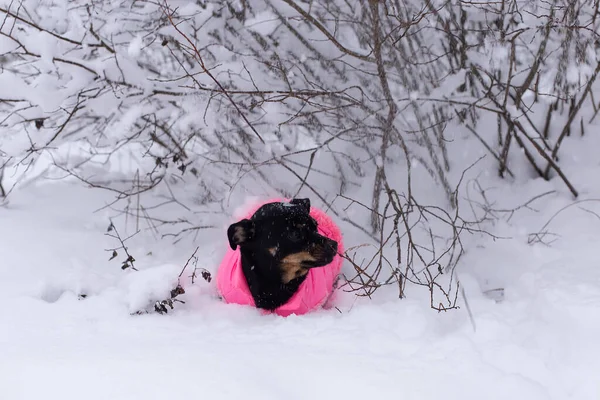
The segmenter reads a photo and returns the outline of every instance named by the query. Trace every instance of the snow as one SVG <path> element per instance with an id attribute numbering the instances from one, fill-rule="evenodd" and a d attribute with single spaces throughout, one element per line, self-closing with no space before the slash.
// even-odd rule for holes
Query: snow
<path id="1" fill-rule="evenodd" d="M 281 23 L 278 18 L 273 12 L 269 11 L 264 11 L 257 14 L 256 16 L 245 21 L 246 28 L 260 34 L 264 35 L 268 35 L 272 34 L 275 30 Z"/>
<path id="2" fill-rule="evenodd" d="M 143 38 L 139 35 L 138 34 L 130 43 L 128 49 L 128 53 L 130 57 L 135 58 L 139 57 L 142 51 L 143 45 Z"/>
<path id="3" fill-rule="evenodd" d="M 183 280 L 186 293 L 170 314 L 129 315 L 164 297 L 176 283 L 183 264 L 193 250 L 191 245 L 172 246 L 141 232 L 129 245 L 139 271 L 121 271 L 119 262 L 107 261 L 115 241 L 104 235 L 108 224 L 107 211 L 96 211 L 111 199 L 110 195 L 64 182 L 29 185 L 16 193 L 0 211 L 0 218 L 7 229 L 0 230 L 0 304 L 0 386 L 4 399 L 129 399 L 133 398 L 158 399 L 170 396 L 201 396 L 216 399 L 251 398 L 385 398 L 400 393 L 406 399 L 596 399 L 598 394 L 597 373 L 600 368 L 599 324 L 596 316 L 600 315 L 600 270 L 595 252 L 598 221 L 574 206 L 552 219 L 551 230 L 564 232 L 564 238 L 551 247 L 527 245 L 526 236 L 568 202 L 565 196 L 555 196 L 543 203 L 543 212 L 519 214 L 518 224 L 501 223 L 497 231 L 515 239 L 482 242 L 466 255 L 465 269 L 459 274 L 477 327 L 474 331 L 465 306 L 461 310 L 438 314 L 428 309 L 427 298 L 418 294 L 401 301 L 391 292 L 372 301 L 357 300 L 348 294 L 341 296 L 339 309 L 286 318 L 260 315 L 256 310 L 221 303 L 209 282 Z M 224 245 L 216 246 L 214 241 L 199 242 L 200 265 L 214 272 Z M 516 203 L 548 182 L 508 189 L 503 195 Z M 481 293 L 499 285 L 505 289 L 505 299 L 496 302 Z M 600 207 L 591 201 L 587 208 Z"/>

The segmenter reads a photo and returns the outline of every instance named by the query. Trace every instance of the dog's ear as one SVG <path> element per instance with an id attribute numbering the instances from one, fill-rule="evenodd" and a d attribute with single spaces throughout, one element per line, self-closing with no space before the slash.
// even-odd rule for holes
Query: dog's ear
<path id="1" fill-rule="evenodd" d="M 310 213 L 310 209 L 311 205 L 310 200 L 307 198 L 303 198 L 305 199 L 294 199 L 290 201 L 291 204 L 298 205 L 302 207 L 307 213 Z"/>
<path id="2" fill-rule="evenodd" d="M 253 239 L 255 231 L 254 222 L 247 219 L 242 220 L 229 226 L 227 233 L 230 246 L 234 251 L 238 245 L 246 244 Z"/>

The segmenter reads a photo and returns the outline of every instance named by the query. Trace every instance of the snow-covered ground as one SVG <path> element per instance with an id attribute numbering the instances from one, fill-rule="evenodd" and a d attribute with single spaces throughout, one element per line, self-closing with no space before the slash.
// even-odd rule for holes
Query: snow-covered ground
<path id="1" fill-rule="evenodd" d="M 600 264 L 598 257 L 600 220 L 587 211 L 600 210 L 600 204 L 592 201 L 565 210 L 554 219 L 548 229 L 563 236 L 551 246 L 527 244 L 527 234 L 535 231 L 571 200 L 567 194 L 548 195 L 532 205 L 539 213 L 523 208 L 507 223 L 497 222 L 497 234 L 511 240 L 474 239 L 459 272 L 476 325 L 475 330 L 465 308 L 440 314 L 430 310 L 426 292 L 398 301 L 392 289 L 370 301 L 356 301 L 349 294 L 341 297 L 339 309 L 297 317 L 260 316 L 256 310 L 223 304 L 214 297 L 213 285 L 199 279 L 193 286 L 186 280 L 185 304 L 178 304 L 170 314 L 129 315 L 168 293 L 187 258 L 199 244 L 200 266 L 214 271 L 226 243 L 218 238 L 177 245 L 155 239 L 145 232 L 128 241 L 140 271 L 121 271 L 119 262 L 107 260 L 116 242 L 105 235 L 109 213 L 99 209 L 112 199 L 109 194 L 61 181 L 27 186 L 13 193 L 9 203 L 0 210 L 0 400 L 70 399 L 160 399 L 171 398 L 248 399 L 355 399 L 376 398 L 427 399 L 578 399 L 598 399 L 600 395 Z M 560 182 L 533 181 L 499 189 L 505 202 L 516 206 L 538 193 L 562 187 Z M 593 164 L 575 176 L 586 198 L 594 197 Z M 503 301 L 494 301 L 481 292 L 499 287 L 506 291 Z"/>

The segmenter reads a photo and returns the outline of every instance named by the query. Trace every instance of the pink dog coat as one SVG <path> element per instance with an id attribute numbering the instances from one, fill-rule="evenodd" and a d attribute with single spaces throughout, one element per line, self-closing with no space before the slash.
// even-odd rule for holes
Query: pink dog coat
<path id="1" fill-rule="evenodd" d="M 337 254 L 329 265 L 310 269 L 304 282 L 300 285 L 298 290 L 288 302 L 273 311 L 280 316 L 287 316 L 293 314 L 299 315 L 307 313 L 326 304 L 332 295 L 334 290 L 333 285 L 341 270 L 342 258 Z M 217 289 L 226 303 L 249 305 L 255 307 L 255 303 L 242 270 L 240 249 L 233 250 L 229 248 L 220 265 L 217 274 Z M 342 234 L 338 227 L 328 215 L 319 209 L 311 207 L 310 214 L 318 223 L 318 233 L 338 242 L 338 252 L 343 254 Z M 246 218 L 250 218 L 263 204 L 288 201 L 278 199 L 268 201 L 252 208 L 247 214 Z"/>

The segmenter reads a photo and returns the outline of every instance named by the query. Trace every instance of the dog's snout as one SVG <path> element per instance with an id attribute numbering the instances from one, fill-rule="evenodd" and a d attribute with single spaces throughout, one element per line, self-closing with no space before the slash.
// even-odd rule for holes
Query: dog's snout
<path id="1" fill-rule="evenodd" d="M 329 247 L 335 252 L 337 252 L 338 247 L 338 243 L 336 241 L 330 240 L 328 244 Z"/>
<path id="2" fill-rule="evenodd" d="M 334 257 L 338 250 L 338 244 L 337 242 L 330 239 L 326 239 L 322 245 L 322 249 L 323 253 L 327 255 L 327 257 Z"/>

